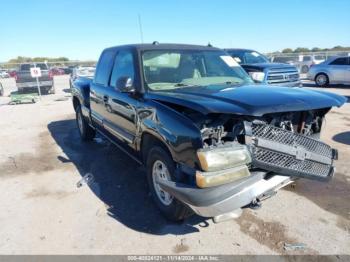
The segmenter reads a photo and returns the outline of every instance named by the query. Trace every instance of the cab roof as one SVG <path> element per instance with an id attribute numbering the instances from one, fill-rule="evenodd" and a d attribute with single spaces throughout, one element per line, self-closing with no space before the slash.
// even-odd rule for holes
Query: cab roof
<path id="1" fill-rule="evenodd" d="M 166 49 L 173 50 L 223 50 L 218 48 L 217 48 L 207 45 L 209 46 L 195 45 L 184 44 L 166 43 L 163 44 L 159 43 L 155 43 L 151 44 L 132 44 L 117 46 L 112 47 L 105 49 L 115 49 L 126 48 L 130 48 L 138 50 L 162 50 Z"/>

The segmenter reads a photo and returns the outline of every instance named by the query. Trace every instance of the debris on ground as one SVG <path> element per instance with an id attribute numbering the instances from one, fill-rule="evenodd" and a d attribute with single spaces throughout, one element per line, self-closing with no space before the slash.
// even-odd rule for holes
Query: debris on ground
<path id="1" fill-rule="evenodd" d="M 82 177 L 82 179 L 77 182 L 77 188 L 79 188 L 86 184 L 87 185 L 89 185 L 94 182 L 94 178 L 93 174 L 89 173 L 88 173 Z"/>
<path id="2" fill-rule="evenodd" d="M 302 243 L 295 243 L 291 244 L 287 243 L 284 243 L 284 250 L 289 251 L 304 250 L 306 249 L 306 244 Z"/>

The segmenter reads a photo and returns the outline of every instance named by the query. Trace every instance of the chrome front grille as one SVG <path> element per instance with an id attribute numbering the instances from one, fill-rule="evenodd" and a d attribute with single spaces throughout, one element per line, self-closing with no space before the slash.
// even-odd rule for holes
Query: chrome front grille
<path id="1" fill-rule="evenodd" d="M 253 166 L 284 175 L 290 176 L 301 177 L 320 180 L 328 180 L 333 174 L 334 170 L 333 165 L 333 161 L 336 157 L 336 151 L 326 144 L 322 142 L 309 137 L 273 126 L 260 123 L 246 123 L 246 129 L 247 135 L 251 136 L 251 141 L 250 146 L 253 162 Z"/>
<path id="2" fill-rule="evenodd" d="M 300 77 L 300 76 L 296 68 L 294 67 L 289 67 L 285 68 L 272 68 L 267 71 L 267 76 L 266 78 L 268 83 L 271 84 L 277 84 L 293 82 L 299 81 Z"/>

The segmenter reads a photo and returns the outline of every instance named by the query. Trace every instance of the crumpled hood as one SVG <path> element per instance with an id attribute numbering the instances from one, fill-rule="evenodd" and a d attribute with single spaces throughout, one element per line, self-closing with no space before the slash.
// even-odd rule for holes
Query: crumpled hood
<path id="1" fill-rule="evenodd" d="M 302 111 L 315 109 L 328 108 L 335 106 L 340 107 L 346 102 L 346 98 L 337 94 L 300 88 L 294 88 L 276 87 L 260 85 L 254 85 L 235 87 L 229 87 L 222 89 L 223 86 L 215 85 L 204 87 L 196 87 L 182 88 L 170 91 L 154 92 L 147 93 L 148 98 L 161 102 L 176 104 L 196 110 L 205 114 L 212 113 L 228 113 L 244 115 L 259 116 L 269 113 L 295 111 Z"/>

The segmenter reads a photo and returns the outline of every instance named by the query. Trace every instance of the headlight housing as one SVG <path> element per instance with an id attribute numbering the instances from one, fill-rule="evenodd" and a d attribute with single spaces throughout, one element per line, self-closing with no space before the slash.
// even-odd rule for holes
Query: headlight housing
<path id="1" fill-rule="evenodd" d="M 206 149 L 201 149 L 197 151 L 197 154 L 202 170 L 207 172 L 211 172 L 240 166 L 249 164 L 251 161 L 251 157 L 249 152 L 247 146 L 236 143 L 226 143 L 225 145 L 205 148 Z"/>
<path id="2" fill-rule="evenodd" d="M 263 82 L 265 77 L 265 73 L 263 72 L 249 72 L 249 74 L 254 81 L 259 82 Z"/>
<path id="3" fill-rule="evenodd" d="M 252 161 L 249 151 L 247 146 L 236 143 L 227 143 L 224 145 L 214 147 L 210 147 L 203 149 L 197 150 L 197 155 L 200 162 L 201 167 L 204 172 L 200 171 L 196 171 L 196 183 L 198 187 L 202 188 L 216 186 L 224 184 L 235 181 L 241 178 L 251 176 L 247 165 Z"/>

